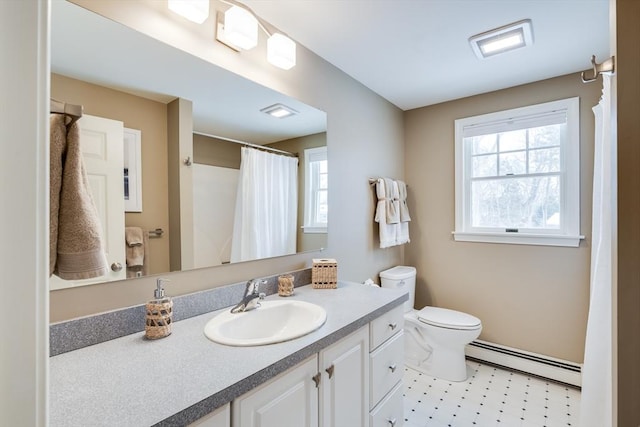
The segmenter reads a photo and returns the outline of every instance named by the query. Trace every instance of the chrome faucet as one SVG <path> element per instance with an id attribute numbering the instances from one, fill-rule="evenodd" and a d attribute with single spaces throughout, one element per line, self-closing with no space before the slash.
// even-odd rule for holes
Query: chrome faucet
<path id="1" fill-rule="evenodd" d="M 259 305 L 259 300 L 263 300 L 266 294 L 259 292 L 259 288 L 260 284 L 266 285 L 267 281 L 266 280 L 252 279 L 247 282 L 243 298 L 238 304 L 231 309 L 231 313 L 238 313 L 248 311 L 257 308 Z"/>

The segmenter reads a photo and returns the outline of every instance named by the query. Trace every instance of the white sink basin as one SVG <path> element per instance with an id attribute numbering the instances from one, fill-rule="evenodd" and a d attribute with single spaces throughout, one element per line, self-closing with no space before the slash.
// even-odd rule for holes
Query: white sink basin
<path id="1" fill-rule="evenodd" d="M 211 319 L 205 326 L 204 333 L 210 340 L 222 344 L 234 346 L 252 346 L 270 344 L 286 341 L 303 336 L 317 329 L 326 322 L 326 313 L 325 309 L 315 304 L 302 301 L 292 300 L 286 301 L 276 300 L 274 301 L 261 301 L 261 306 L 248 312 L 231 313 L 228 309 Z"/>

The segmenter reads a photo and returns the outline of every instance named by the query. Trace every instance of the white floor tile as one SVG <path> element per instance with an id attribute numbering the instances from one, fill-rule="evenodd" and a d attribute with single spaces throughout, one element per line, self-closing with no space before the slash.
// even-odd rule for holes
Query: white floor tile
<path id="1" fill-rule="evenodd" d="M 579 390 L 536 378 L 487 365 L 475 362 L 467 362 L 469 377 L 466 382 L 453 382 L 437 379 L 407 368 L 404 375 L 404 391 L 405 427 L 561 427 L 576 426 L 579 413 L 580 395 Z"/>

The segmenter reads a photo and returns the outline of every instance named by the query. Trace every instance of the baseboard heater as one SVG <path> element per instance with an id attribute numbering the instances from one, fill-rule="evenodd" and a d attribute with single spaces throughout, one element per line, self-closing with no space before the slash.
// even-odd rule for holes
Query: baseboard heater
<path id="1" fill-rule="evenodd" d="M 465 351 L 468 358 L 489 363 L 562 383 L 579 387 L 581 386 L 581 365 L 571 362 L 521 350 L 479 340 L 476 340 L 467 345 Z"/>

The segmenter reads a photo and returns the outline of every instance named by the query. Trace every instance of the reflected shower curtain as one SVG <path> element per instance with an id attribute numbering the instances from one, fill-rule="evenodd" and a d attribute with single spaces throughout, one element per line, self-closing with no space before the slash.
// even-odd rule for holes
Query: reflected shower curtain
<path id="1" fill-rule="evenodd" d="M 298 158 L 275 154 L 247 147 L 242 147 L 240 173 L 238 183 L 231 255 L 231 262 L 237 262 L 296 253 Z"/>
<path id="2" fill-rule="evenodd" d="M 580 427 L 612 427 L 612 380 L 613 376 L 612 363 L 612 266 L 614 261 L 612 239 L 615 225 L 613 222 L 616 203 L 616 149 L 612 126 L 611 90 L 612 78 L 608 75 L 603 75 L 603 94 L 599 103 L 593 109 L 595 116 L 595 139 L 594 162 L 591 268 L 590 301 L 582 376 L 582 388 L 580 422 Z"/>

